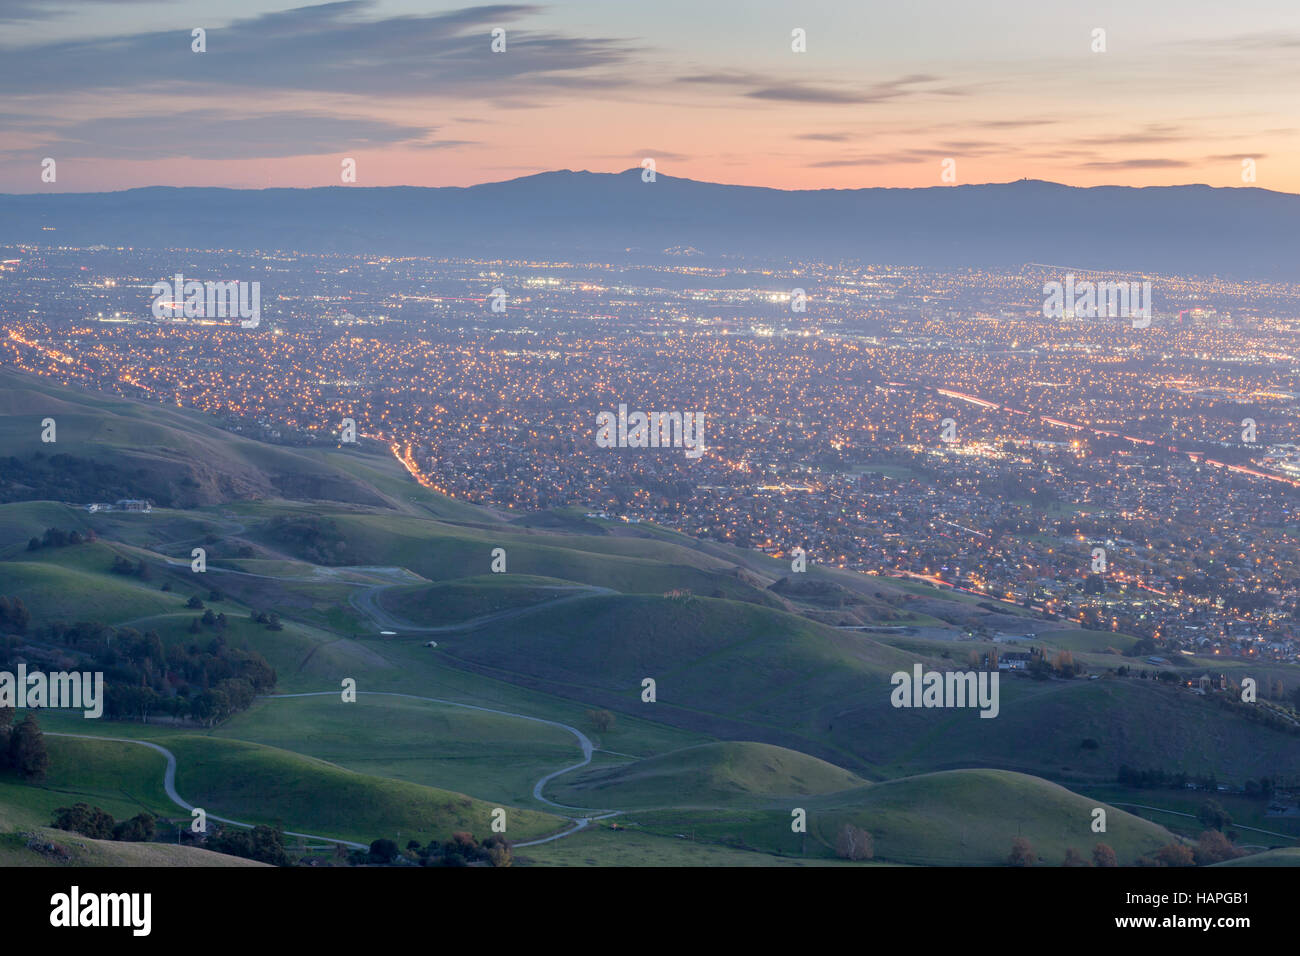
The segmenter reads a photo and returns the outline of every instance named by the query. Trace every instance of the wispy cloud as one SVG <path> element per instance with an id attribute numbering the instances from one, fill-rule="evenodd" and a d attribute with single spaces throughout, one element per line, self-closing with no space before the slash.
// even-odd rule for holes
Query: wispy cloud
<path id="1" fill-rule="evenodd" d="M 264 14 L 207 30 L 206 53 L 193 53 L 188 31 L 170 31 L 42 43 L 6 49 L 0 59 L 0 93 L 53 93 L 108 89 L 219 93 L 221 89 L 328 92 L 399 97 L 456 93 L 477 98 L 532 96 L 551 88 L 607 89 L 635 78 L 616 69 L 637 52 L 626 40 L 538 31 L 513 25 L 546 9 L 532 4 L 494 4 L 423 15 L 379 16 L 376 0 L 341 0 Z M 506 27 L 508 56 L 490 53 L 491 28 Z"/>
<path id="2" fill-rule="evenodd" d="M 0 22 L 17 23 L 21 22 L 50 20 L 74 15 L 87 7 L 100 6 L 126 5 L 146 3 L 166 4 L 170 0 L 0 0 Z"/>
<path id="3" fill-rule="evenodd" d="M 1121 160 L 1101 160 L 1087 162 L 1080 164 L 1081 168 L 1101 170 L 1137 170 L 1186 168 L 1194 165 L 1189 161 L 1164 158 L 1136 158 Z"/>
<path id="4" fill-rule="evenodd" d="M 747 98 L 782 102 L 821 104 L 845 104 L 866 105 L 930 93 L 945 95 L 960 94 L 959 90 L 935 87 L 943 79 L 929 74 L 908 74 L 894 79 L 873 83 L 866 86 L 825 81 L 772 83 L 770 77 L 742 71 L 720 71 L 682 75 L 676 78 L 677 83 L 726 87 Z"/>
<path id="5" fill-rule="evenodd" d="M 342 152 L 407 144 L 419 148 L 437 148 L 428 141 L 437 130 L 428 127 L 388 123 L 372 118 L 310 112 L 277 112 L 248 116 L 225 110 L 192 110 L 175 113 L 95 118 L 62 125 L 36 150 L 26 150 L 15 155 L 53 155 L 57 157 L 151 159 L 173 157 L 230 160 Z"/>

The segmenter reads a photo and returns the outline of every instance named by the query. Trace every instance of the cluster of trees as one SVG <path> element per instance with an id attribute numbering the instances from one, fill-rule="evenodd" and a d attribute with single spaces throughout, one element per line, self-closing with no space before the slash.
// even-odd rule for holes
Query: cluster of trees
<path id="1" fill-rule="evenodd" d="M 190 633 L 201 633 L 205 627 L 219 631 L 224 631 L 227 627 L 229 622 L 224 612 L 215 613 L 209 608 L 205 608 L 202 616 L 192 619 L 189 629 Z M 191 598 L 190 602 L 197 602 L 202 609 L 202 602 L 195 598 Z"/>
<path id="2" fill-rule="evenodd" d="M 1121 764 L 1116 778 L 1120 784 L 1140 789 L 1186 789 L 1188 784 L 1192 784 L 1194 788 L 1214 791 L 1218 785 L 1217 777 L 1212 773 L 1205 775 L 1190 775 L 1182 771 L 1170 772 L 1158 769 L 1140 769 Z M 1269 778 L 1262 778 L 1255 786 L 1256 793 L 1262 790 L 1265 795 L 1271 793 L 1273 785 Z"/>
<path id="3" fill-rule="evenodd" d="M 1198 809 L 1197 818 L 1206 828 L 1220 831 L 1224 830 L 1232 825 L 1232 819 L 1228 812 L 1216 801 L 1207 799 Z"/>
<path id="4" fill-rule="evenodd" d="M 1181 683 L 1183 679 L 1177 672 L 1170 670 L 1163 670 L 1157 673 L 1145 670 L 1134 671 L 1132 667 L 1124 664 L 1112 670 L 1117 677 L 1135 677 L 1142 679 L 1160 680 L 1170 683 Z"/>
<path id="5" fill-rule="evenodd" d="M 1093 849 L 1091 860 L 1085 858 L 1079 851 L 1072 847 L 1067 848 L 1062 865 L 1066 867 L 1096 867 L 1101 868 L 1118 866 L 1117 856 L 1112 848 L 1103 843 L 1097 843 Z"/>
<path id="6" fill-rule="evenodd" d="M 1117 853 L 1106 843 L 1096 843 L 1093 848 L 1090 861 L 1074 848 L 1067 848 L 1062 865 L 1068 867 L 1118 867 Z M 1028 867 L 1037 865 L 1040 859 L 1034 850 L 1030 841 L 1023 837 L 1015 837 L 1012 842 L 1011 850 L 1007 859 L 1007 865 L 1011 866 Z"/>
<path id="7" fill-rule="evenodd" d="M 10 598 L 0 594 L 0 633 L 21 635 L 25 634 L 31 619 L 30 613 L 20 598 L 16 597 Z"/>
<path id="8" fill-rule="evenodd" d="M 142 580 L 148 580 L 150 576 L 149 566 L 141 559 L 133 563 L 120 555 L 115 556 L 109 571 L 116 574 L 138 577 Z"/>
<path id="9" fill-rule="evenodd" d="M 315 516 L 281 515 L 272 519 L 267 526 L 268 533 L 276 542 L 287 543 L 298 554 L 311 562 L 328 566 L 355 563 L 351 559 L 346 538 L 333 519 Z"/>
<path id="10" fill-rule="evenodd" d="M 45 547 L 57 548 L 71 545 L 75 545 L 96 540 L 96 536 L 93 530 L 86 531 L 84 535 L 76 529 L 66 531 L 53 527 L 46 529 L 42 537 L 33 537 L 28 541 L 27 551 L 35 551 Z"/>
<path id="11" fill-rule="evenodd" d="M 82 801 L 71 806 L 56 809 L 52 827 L 78 833 L 89 838 L 133 842 L 145 842 L 153 839 L 157 831 L 155 818 L 147 812 L 143 812 L 128 820 L 116 822 L 110 814 L 98 807 L 92 807 Z"/>
<path id="12" fill-rule="evenodd" d="M 1037 679 L 1044 679 L 1053 675 L 1065 678 L 1073 678 L 1086 673 L 1086 668 L 1081 664 L 1076 662 L 1069 650 L 1058 650 L 1049 660 L 1046 650 L 1041 647 L 1033 647 L 1030 651 L 1031 656 L 1027 666 L 1028 672 Z"/>
<path id="13" fill-rule="evenodd" d="M 1201 834 L 1195 847 L 1180 843 L 1167 844 L 1151 855 L 1145 855 L 1135 861 L 1137 866 L 1152 867 L 1174 867 L 1206 865 L 1241 856 L 1243 852 L 1234 847 L 1219 830 L 1209 830 Z M 1108 844 L 1099 843 L 1094 846 L 1090 861 L 1074 848 L 1067 848 L 1062 865 L 1068 867 L 1118 867 L 1117 854 Z M 1025 867 L 1037 865 L 1039 858 L 1028 839 L 1019 837 L 1013 839 L 1010 853 L 1007 859 L 1007 865 Z"/>
<path id="14" fill-rule="evenodd" d="M 276 866 L 289 866 L 291 861 L 284 848 L 283 828 L 258 825 L 251 830 L 230 826 L 216 825 L 205 841 L 206 848 L 212 851 L 254 860 Z"/>
<path id="15" fill-rule="evenodd" d="M 586 711 L 586 716 L 593 729 L 598 733 L 607 733 L 612 729 L 615 723 L 615 715 L 610 711 L 603 709 L 595 709 Z"/>
<path id="16" fill-rule="evenodd" d="M 1208 865 L 1242 856 L 1245 852 L 1235 847 L 1218 829 L 1209 829 L 1201 833 L 1195 846 L 1179 843 L 1171 843 L 1160 848 L 1153 854 L 1139 857 L 1134 865 L 1146 867 L 1188 867 L 1196 865 Z M 1067 848 L 1062 865 L 1068 867 L 1118 867 L 1118 858 L 1112 847 L 1098 842 L 1093 849 L 1090 862 L 1075 848 Z M 1007 865 L 1024 867 L 1037 865 L 1039 858 L 1028 839 L 1016 836 L 1012 842 L 1011 851 L 1007 859 Z"/>
<path id="17" fill-rule="evenodd" d="M 347 857 L 352 865 L 408 865 L 453 867 L 475 865 L 489 865 L 495 867 L 509 867 L 514 862 L 511 846 L 504 836 L 495 833 L 480 844 L 469 832 L 455 832 L 449 840 L 441 842 L 433 841 L 422 847 L 416 840 L 409 841 L 405 851 L 400 849 L 395 841 L 388 839 L 374 840 L 368 850 L 355 850 Z"/>
<path id="18" fill-rule="evenodd" d="M 116 628 L 97 622 L 81 622 L 73 625 L 53 624 L 38 628 L 33 637 L 42 643 L 62 646 L 90 663 L 88 669 L 104 673 L 106 718 L 146 720 L 154 714 L 193 719 L 209 727 L 250 706 L 256 696 L 273 690 L 277 679 L 275 671 L 259 652 L 228 646 L 219 633 L 203 647 L 196 643 L 165 647 L 156 631 L 142 634 L 131 627 Z M 18 645 L 0 645 L 0 669 L 13 670 Z"/>
<path id="19" fill-rule="evenodd" d="M 1240 698 L 1240 686 L 1229 683 L 1229 693 L 1213 695 L 1210 699 L 1220 707 L 1246 719 L 1269 727 L 1273 729 L 1291 733 L 1300 733 L 1300 725 L 1272 709 L 1257 703 L 1243 702 Z M 1300 699 L 1296 702 L 1300 707 Z"/>
<path id="20" fill-rule="evenodd" d="M 35 500 L 72 501 L 111 501 L 123 498 L 152 498 L 165 507 L 173 503 L 161 476 L 141 468 L 127 471 L 107 461 L 99 461 L 60 453 L 48 456 L 37 450 L 27 459 L 10 456 L 0 459 L 0 503 Z"/>
<path id="21" fill-rule="evenodd" d="M 14 726 L 14 709 L 0 706 L 0 770 L 13 770 L 30 782 L 38 782 L 44 779 L 49 767 L 49 758 L 43 737 L 34 714 L 28 712 L 21 723 Z"/>
<path id="22" fill-rule="evenodd" d="M 1160 645 L 1150 637 L 1141 637 L 1124 652 L 1124 656 L 1133 657 L 1146 657 L 1154 655 L 1158 653 L 1160 649 Z"/>
<path id="23" fill-rule="evenodd" d="M 1151 867 L 1179 867 L 1204 866 L 1244 856 L 1245 852 L 1234 846 L 1224 834 L 1215 828 L 1201 833 L 1195 846 L 1189 846 L 1185 844 L 1169 844 L 1160 848 L 1154 855 L 1144 855 L 1135 861 L 1136 866 Z"/>

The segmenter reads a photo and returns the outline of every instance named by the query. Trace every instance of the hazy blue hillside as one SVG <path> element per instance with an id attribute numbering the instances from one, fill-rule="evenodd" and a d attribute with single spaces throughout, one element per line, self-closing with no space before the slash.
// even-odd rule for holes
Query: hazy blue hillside
<path id="1" fill-rule="evenodd" d="M 1256 188 L 1214 188 L 1203 186 L 1077 188 L 1040 181 L 909 189 L 787 190 L 713 184 L 659 175 L 654 183 L 642 182 L 640 168 L 617 174 L 559 171 L 465 188 L 363 187 L 245 190 L 152 187 L 112 193 L 0 196 L 0 242 L 57 242 L 65 245 L 128 244 L 140 247 L 261 248 L 398 254 L 588 252 L 615 258 L 654 256 L 673 246 L 692 246 L 706 254 L 848 258 L 927 266 L 1013 267 L 1031 261 L 1080 268 L 1290 278 L 1300 257 L 1300 197 Z"/>

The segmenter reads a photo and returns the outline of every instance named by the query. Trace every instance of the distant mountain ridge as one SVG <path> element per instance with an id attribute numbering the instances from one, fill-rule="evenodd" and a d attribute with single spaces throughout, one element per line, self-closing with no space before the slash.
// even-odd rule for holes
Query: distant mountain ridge
<path id="1" fill-rule="evenodd" d="M 1300 196 L 1250 187 L 1073 187 L 1035 180 L 996 184 L 903 188 L 789 190 L 708 183 L 658 174 L 655 183 L 642 182 L 640 168 L 617 173 L 557 171 L 468 187 L 331 187 L 253 190 L 151 187 L 109 193 L 0 195 L 0 244 L 128 245 L 141 248 L 223 248 L 434 256 L 533 255 L 594 257 L 606 261 L 654 259 L 675 247 L 699 249 L 708 259 L 725 256 L 860 261 L 943 268 L 1013 268 L 1030 261 L 1103 271 L 1217 275 L 1245 278 L 1300 279 Z"/>

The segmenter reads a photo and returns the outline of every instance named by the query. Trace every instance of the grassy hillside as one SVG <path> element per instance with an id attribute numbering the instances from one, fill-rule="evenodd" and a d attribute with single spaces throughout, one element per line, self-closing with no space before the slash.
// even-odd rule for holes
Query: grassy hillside
<path id="1" fill-rule="evenodd" d="M 590 766 L 550 781 L 545 795 L 568 804 L 629 811 L 578 835 L 534 849 L 536 864 L 773 862 L 832 864 L 838 830 L 848 822 L 872 832 L 880 862 L 998 866 L 1016 835 L 1027 836 L 1047 864 L 1104 839 L 1128 862 L 1173 839 L 1163 827 L 1113 808 L 1104 838 L 1088 830 L 1095 801 L 1040 778 L 1082 789 L 1113 783 L 1119 765 L 1218 776 L 1221 781 L 1300 776 L 1300 737 L 1264 727 L 1173 687 L 1137 679 L 1043 680 L 1002 675 L 998 718 L 983 720 L 971 709 L 894 709 L 889 675 L 912 668 L 965 669 L 973 643 L 945 640 L 960 629 L 1043 630 L 1034 644 L 1071 649 L 1095 666 L 1133 639 L 1047 623 L 1024 611 L 922 584 L 812 565 L 806 575 L 790 575 L 789 562 L 659 528 L 589 519 L 571 509 L 514 520 L 422 489 L 382 450 L 280 447 L 249 441 L 189 412 L 84 394 L 0 372 L 0 430 L 17 463 L 0 474 L 0 501 L 40 488 L 56 499 L 151 496 L 185 506 L 142 515 L 96 514 L 51 499 L 0 503 L 0 594 L 21 597 L 33 615 L 32 646 L 45 622 L 90 620 L 158 632 L 165 645 L 207 643 L 216 631 L 190 632 L 200 612 L 182 606 L 192 594 L 227 617 L 224 642 L 260 651 L 277 670 L 279 693 L 331 691 L 331 696 L 262 701 L 209 733 L 155 724 L 96 724 L 94 732 L 154 740 L 176 752 L 180 793 L 215 814 L 351 840 L 444 838 L 456 829 L 486 837 L 493 807 L 508 809 L 508 838 L 525 841 L 567 826 L 531 796 L 537 779 L 579 760 L 578 741 L 563 728 L 444 704 L 369 695 L 378 690 L 438 697 L 571 724 L 597 747 Z M 0 775 L 0 831 L 46 827 L 55 808 L 83 799 L 119 816 L 178 813 L 161 789 L 163 757 L 130 744 L 49 738 L 54 768 L 40 787 Z M 96 530 L 98 542 L 27 552 L 26 541 L 52 527 Z M 109 572 L 115 553 L 151 565 L 148 579 Z M 58 420 L 59 442 L 42 446 L 35 423 L 48 414 Z M 357 678 L 362 698 L 344 706 L 335 694 L 343 677 Z M 51 713 L 45 728 L 85 733 L 85 722 Z M 208 550 L 209 572 L 196 576 L 187 566 L 192 546 Z M 790 831 L 791 808 L 808 810 L 808 834 Z M 508 574 L 490 574 L 493 548 L 506 549 Z M 37 851 L 0 841 L 0 862 Z M 284 628 L 272 631 L 252 618 L 276 611 Z M 418 628 L 448 627 L 431 648 Z M 643 679 L 655 680 L 657 700 L 642 701 Z M 1148 795 L 1111 794 L 1117 802 L 1143 803 Z M 896 627 L 866 632 L 831 625 Z M 608 728 L 597 707 L 616 712 Z"/>
<path id="2" fill-rule="evenodd" d="M 911 666 L 913 659 L 858 635 L 821 626 L 800 617 L 748 604 L 699 598 L 687 600 L 642 596 L 601 596 L 575 604 L 545 607 L 520 619 L 462 635 L 450 634 L 439 640 L 439 653 L 498 678 L 719 736 L 762 740 L 832 759 L 831 739 L 823 732 L 821 713 L 854 702 L 888 706 L 889 672 Z M 648 677 L 656 681 L 657 702 L 641 701 L 642 681 Z"/>
<path id="3" fill-rule="evenodd" d="M 163 742 L 178 757 L 177 789 L 185 799 L 216 814 L 254 823 L 283 824 L 288 829 L 367 843 L 380 837 L 420 840 L 449 839 L 453 831 L 469 831 L 481 839 L 489 836 L 494 804 L 449 791 L 351 771 L 319 759 L 253 743 L 186 734 Z M 520 841 L 563 829 L 565 821 L 550 814 L 507 807 L 507 837 Z"/>
<path id="4" fill-rule="evenodd" d="M 0 373 L 0 438 L 19 465 L 10 467 L 8 488 L 0 482 L 0 500 L 32 497 L 71 500 L 113 500 L 124 497 L 150 498 L 163 506 L 190 507 L 245 498 L 289 497 L 350 502 L 405 511 L 423 511 L 421 504 L 447 500 L 401 477 L 401 467 L 387 454 L 351 448 L 330 453 L 322 449 L 300 449 L 261 443 L 221 429 L 212 418 L 190 411 L 59 387 L 34 376 L 3 369 Z M 41 443 L 39 423 L 46 417 L 55 418 L 57 442 Z M 63 494 L 23 494 L 24 486 L 67 489 Z M 53 469 L 49 459 L 57 455 L 67 456 Z M 340 467 L 351 458 L 357 464 Z"/>
<path id="5" fill-rule="evenodd" d="M 917 657 L 855 632 L 829 629 L 790 614 L 724 601 L 605 596 L 573 606 L 549 607 L 502 625 L 440 639 L 439 654 L 493 676 L 731 739 L 761 740 L 812 754 L 873 778 L 980 765 L 1080 781 L 1113 781 L 1121 764 L 1237 780 L 1279 773 L 1300 774 L 1300 750 L 1295 736 L 1248 721 L 1181 690 L 1138 679 L 1047 681 L 1001 675 L 999 716 L 983 720 L 971 709 L 894 709 L 890 703 L 890 675 L 921 661 L 928 667 L 964 669 L 964 661 Z M 644 677 L 655 679 L 658 702 L 648 705 L 639 699 Z M 1083 746 L 1085 738 L 1099 743 L 1094 750 Z"/>
<path id="6" fill-rule="evenodd" d="M 548 809 L 532 800 L 533 783 L 547 773 L 575 763 L 582 755 L 574 735 L 554 726 L 491 713 L 403 698 L 362 694 L 354 703 L 343 706 L 336 695 L 263 701 L 227 722 L 217 732 L 221 737 L 251 741 L 300 752 L 358 772 L 470 793 L 480 798 L 520 806 Z"/>
<path id="7" fill-rule="evenodd" d="M 751 575 L 691 550 L 651 539 L 551 534 L 515 529 L 498 531 L 428 520 L 328 511 L 318 514 L 301 514 L 294 520 L 268 521 L 250 529 L 250 537 L 287 555 L 330 565 L 386 565 L 404 567 L 431 581 L 446 581 L 491 573 L 492 549 L 505 548 L 509 574 L 543 576 L 633 593 L 661 593 L 673 589 L 685 589 L 704 596 L 715 595 L 771 606 L 782 606 L 781 600 Z"/>
<path id="8" fill-rule="evenodd" d="M 194 847 L 154 842 L 123 842 L 93 839 L 51 828 L 35 828 L 11 833 L 0 833 L 0 867 L 48 867 L 52 866 L 101 867 L 263 867 L 267 864 Z"/>
<path id="9" fill-rule="evenodd" d="M 798 752 L 765 744 L 746 742 L 721 742 L 701 745 L 617 767 L 596 769 L 559 779 L 554 788 L 554 798 L 573 805 L 618 808 L 689 806 L 709 807 L 769 803 L 774 798 L 836 792 L 864 784 L 860 778 L 836 766 Z"/>
<path id="10" fill-rule="evenodd" d="M 183 607 L 185 598 L 137 583 L 137 579 L 95 572 L 88 572 L 44 561 L 23 562 L 10 561 L 0 564 L 3 593 L 21 598 L 38 624 L 61 620 L 69 622 L 93 620 L 109 623 L 120 623 L 140 616 L 177 611 Z"/>
<path id="11" fill-rule="evenodd" d="M 515 866 L 572 867 L 809 867 L 887 865 L 882 863 L 856 863 L 825 857 L 787 857 L 714 843 L 693 841 L 685 834 L 661 834 L 645 832 L 634 825 L 629 827 L 622 818 L 598 821 L 570 837 L 540 845 L 516 850 Z"/>
<path id="12" fill-rule="evenodd" d="M 83 740 L 46 735 L 45 739 L 50 757 L 50 769 L 46 779 L 38 784 L 25 783 L 12 773 L 0 774 L 0 805 L 4 805 L 3 823 L 8 828 L 49 826 L 56 810 L 80 801 L 99 807 L 119 819 L 129 818 L 141 812 L 147 812 L 159 817 L 178 816 L 184 812 L 168 799 L 162 786 L 165 758 L 155 751 L 128 743 Z M 49 730 L 49 720 L 42 725 Z"/>
<path id="13" fill-rule="evenodd" d="M 780 810 L 655 810 L 628 813 L 625 820 L 655 834 L 684 833 L 696 840 L 802 857 L 833 857 L 839 831 L 847 823 L 872 833 L 876 861 L 927 865 L 1004 866 L 1014 837 L 1028 838 L 1042 865 L 1060 865 L 1069 846 L 1089 858 L 1095 843 L 1104 842 L 1115 850 L 1122 866 L 1177 839 L 1163 828 L 1112 807 L 1107 809 L 1107 833 L 1091 833 L 1092 809 L 1103 804 L 1039 778 L 1001 771 L 965 770 L 911 777 L 830 795 L 803 797 Z M 790 824 L 795 807 L 807 812 L 807 834 L 794 833 Z"/>
<path id="14" fill-rule="evenodd" d="M 500 575 L 479 577 L 444 583 L 398 587 L 385 590 L 378 598 L 381 608 L 399 618 L 425 626 L 454 624 L 498 612 L 527 607 L 574 594 L 571 586 L 560 580 L 519 575 Z"/>

